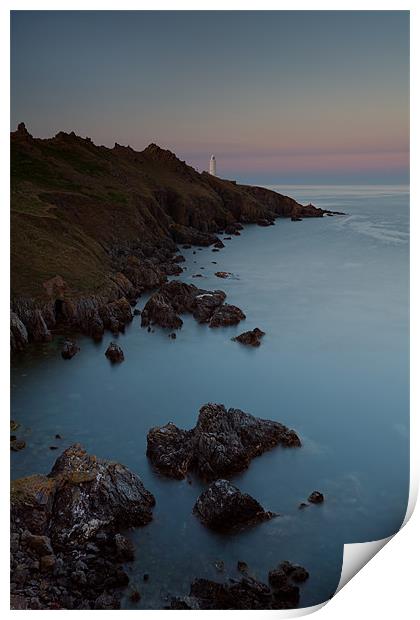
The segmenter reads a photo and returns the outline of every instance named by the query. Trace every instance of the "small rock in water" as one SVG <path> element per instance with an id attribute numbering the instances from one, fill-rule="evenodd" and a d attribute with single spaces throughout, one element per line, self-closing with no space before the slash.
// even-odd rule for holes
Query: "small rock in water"
<path id="1" fill-rule="evenodd" d="M 212 264 L 217 264 L 217 261 L 212 261 L 211 260 Z"/>
<path id="2" fill-rule="evenodd" d="M 254 328 L 254 329 L 243 333 L 236 337 L 232 338 L 232 340 L 236 341 L 242 344 L 251 346 L 256 347 L 260 346 L 261 342 L 261 338 L 266 334 L 258 328 Z"/>
<path id="3" fill-rule="evenodd" d="M 131 593 L 130 598 L 130 600 L 133 602 L 137 602 L 141 600 L 141 596 L 139 592 L 136 590 L 135 590 Z"/>
<path id="4" fill-rule="evenodd" d="M 172 339 L 176 339 L 176 337 L 177 337 L 175 332 L 173 332 L 169 334 L 168 337 Z"/>
<path id="5" fill-rule="evenodd" d="M 105 353 L 106 357 L 113 363 L 118 363 L 124 361 L 124 354 L 121 348 L 115 342 L 111 342 L 107 349 Z"/>
<path id="6" fill-rule="evenodd" d="M 145 573 L 143 576 L 143 581 L 145 581 L 145 582 L 149 580 L 149 576 L 150 577 L 148 573 Z"/>
<path id="7" fill-rule="evenodd" d="M 56 450 L 59 448 L 56 446 L 49 446 L 49 449 L 52 450 Z"/>
<path id="8" fill-rule="evenodd" d="M 308 498 L 308 501 L 311 503 L 315 504 L 319 504 L 324 502 L 324 496 L 321 492 L 317 491 L 313 491 Z"/>
<path id="9" fill-rule="evenodd" d="M 135 316 L 137 316 L 141 315 L 141 310 L 137 308 L 135 308 L 133 312 L 134 317 Z"/>
<path id="10" fill-rule="evenodd" d="M 223 572 L 225 567 L 224 565 L 224 561 L 222 560 L 218 560 L 214 562 L 215 569 L 216 568 L 219 572 Z"/>
<path id="11" fill-rule="evenodd" d="M 61 435 L 57 433 L 55 436 L 56 439 L 60 439 L 61 441 L 62 437 Z"/>
<path id="12" fill-rule="evenodd" d="M 237 569 L 239 572 L 246 573 L 248 570 L 248 566 L 246 562 L 244 561 L 239 560 L 237 563 Z"/>
<path id="13" fill-rule="evenodd" d="M 301 504 L 300 502 L 299 509 L 303 509 L 309 506 L 308 505 L 308 504 L 304 502 L 302 502 Z"/>
<path id="14" fill-rule="evenodd" d="M 216 271 L 214 275 L 217 277 L 225 279 L 230 277 L 232 274 L 229 272 L 222 271 L 218 271 L 217 273 Z"/>
<path id="15" fill-rule="evenodd" d="M 64 342 L 64 344 L 61 353 L 63 359 L 70 359 L 76 355 L 80 350 L 80 347 L 75 342 L 68 339 Z"/>
<path id="16" fill-rule="evenodd" d="M 13 420 L 10 420 L 10 430 L 12 431 L 16 431 L 18 427 L 19 429 L 20 424 L 17 422 Z"/>

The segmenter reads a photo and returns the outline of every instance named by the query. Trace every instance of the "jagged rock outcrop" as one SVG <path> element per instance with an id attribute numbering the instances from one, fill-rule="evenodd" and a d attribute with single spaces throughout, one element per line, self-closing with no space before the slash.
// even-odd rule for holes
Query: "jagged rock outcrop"
<path id="1" fill-rule="evenodd" d="M 201 408 L 195 428 L 188 431 L 176 427 L 173 423 L 150 429 L 147 438 L 147 454 L 156 470 L 167 476 L 175 478 L 184 478 L 188 471 L 194 471 L 205 480 L 213 480 L 231 475 L 247 468 L 253 458 L 278 445 L 286 447 L 298 447 L 302 444 L 296 432 L 277 422 L 255 417 L 238 409 L 227 409 L 222 405 L 208 403 Z"/>
<path id="2" fill-rule="evenodd" d="M 212 529 L 223 531 L 229 531 L 237 529 L 241 527 L 254 525 L 272 518 L 274 513 L 264 510 L 260 503 L 248 494 L 242 492 L 235 486 L 227 480 L 219 479 L 211 484 L 206 490 L 201 493 L 194 506 L 193 511 L 203 524 Z"/>
<path id="3" fill-rule="evenodd" d="M 81 446 L 76 444 L 65 451 L 57 460 L 49 476 L 37 475 L 13 481 L 11 487 L 11 607 L 23 609 L 98 609 L 119 607 L 120 588 L 130 581 L 120 564 L 133 558 L 133 546 L 119 531 L 134 526 L 143 526 L 150 522 L 155 501 L 153 495 L 145 489 L 140 479 L 121 464 L 97 458 L 88 454 Z"/>
<path id="4" fill-rule="evenodd" d="M 245 345 L 256 347 L 260 346 L 261 342 L 261 338 L 266 334 L 258 328 L 254 328 L 253 330 L 247 331 L 231 339 Z"/>
<path id="5" fill-rule="evenodd" d="M 201 289 L 193 285 L 178 281 L 171 281 L 161 286 L 159 290 L 150 297 L 142 312 L 142 319 L 141 323 L 143 327 L 151 325 L 158 325 L 165 328 L 174 329 L 178 329 L 182 326 L 183 322 L 179 314 L 192 313 L 195 319 L 202 323 L 211 322 L 213 317 L 219 309 L 225 307 L 223 303 L 227 295 L 222 291 L 209 291 Z"/>

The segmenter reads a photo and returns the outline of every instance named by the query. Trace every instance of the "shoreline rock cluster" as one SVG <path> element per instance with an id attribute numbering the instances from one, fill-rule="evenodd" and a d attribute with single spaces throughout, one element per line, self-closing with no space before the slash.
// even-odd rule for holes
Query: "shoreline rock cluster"
<path id="1" fill-rule="evenodd" d="M 221 583 L 206 579 L 195 579 L 191 585 L 189 595 L 181 597 L 175 597 L 170 601 L 169 609 L 223 610 L 236 609 L 248 610 L 253 609 L 292 609 L 298 607 L 300 596 L 300 589 L 298 585 L 307 580 L 309 576 L 308 571 L 301 566 L 284 561 L 276 568 L 270 571 L 268 575 L 268 585 L 247 574 L 240 579 L 231 579 Z M 247 573 L 246 565 L 243 572 Z"/>
<path id="2" fill-rule="evenodd" d="M 141 323 L 142 327 L 157 325 L 164 328 L 175 329 L 180 329 L 183 324 L 180 314 L 190 313 L 200 323 L 208 323 L 209 327 L 217 327 L 236 324 L 247 317 L 238 307 L 225 303 L 226 293 L 220 290 L 208 291 L 184 282 L 172 280 L 159 288 L 147 301 L 141 315 Z"/>
<path id="3" fill-rule="evenodd" d="M 120 605 L 121 588 L 128 584 L 129 579 L 121 564 L 133 560 L 134 546 L 120 531 L 128 528 L 143 526 L 151 521 L 155 499 L 135 474 L 122 465 L 89 455 L 79 444 L 66 449 L 56 462 L 48 476 L 36 475 L 12 481 L 11 487 L 11 609 L 117 609 Z"/>

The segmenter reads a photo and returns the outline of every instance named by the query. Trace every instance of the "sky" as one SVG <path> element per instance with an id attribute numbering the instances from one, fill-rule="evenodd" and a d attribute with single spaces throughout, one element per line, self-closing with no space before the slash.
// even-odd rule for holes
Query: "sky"
<path id="1" fill-rule="evenodd" d="M 49 137 L 62 130 L 93 138 L 94 143 L 112 146 L 116 142 L 141 150 L 152 142 L 170 150 L 199 170 L 207 169 L 210 155 L 215 153 L 219 176 L 254 183 L 341 184 L 397 184 L 409 182 L 409 11 L 401 11 L 53 11 L 13 11 L 11 19 L 11 129 L 23 120 L 34 137 Z"/>

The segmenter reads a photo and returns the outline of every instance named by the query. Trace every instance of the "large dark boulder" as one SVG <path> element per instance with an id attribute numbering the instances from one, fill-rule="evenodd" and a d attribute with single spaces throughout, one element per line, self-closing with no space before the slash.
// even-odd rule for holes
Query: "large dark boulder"
<path id="1" fill-rule="evenodd" d="M 209 321 L 214 313 L 223 303 L 227 295 L 222 291 L 217 290 L 212 292 L 207 291 L 200 292 L 194 299 L 192 306 L 192 313 L 195 319 L 200 323 L 205 323 Z"/>
<path id="2" fill-rule="evenodd" d="M 191 467 L 194 456 L 194 435 L 193 431 L 186 431 L 178 428 L 173 423 L 169 423 L 164 426 L 152 428 L 149 432 L 147 438 L 147 455 L 157 470 L 162 474 L 172 478 L 180 479 L 184 478 Z"/>
<path id="3" fill-rule="evenodd" d="M 280 423 L 255 417 L 238 409 L 226 409 L 223 405 L 210 403 L 201 407 L 196 427 L 189 431 L 182 430 L 171 424 L 150 429 L 147 438 L 147 454 L 155 468 L 164 475 L 176 478 L 184 477 L 189 470 L 195 470 L 203 479 L 212 480 L 222 478 L 246 469 L 254 457 L 280 444 L 286 447 L 298 447 L 302 444 L 296 433 Z"/>
<path id="4" fill-rule="evenodd" d="M 275 516 L 272 512 L 265 511 L 259 502 L 248 494 L 242 492 L 235 486 L 227 480 L 220 479 L 214 482 L 200 495 L 195 504 L 193 511 L 203 524 L 210 528 L 217 530 L 226 531 L 236 529 L 242 526 L 246 526 L 255 525 L 263 521 L 268 520 Z"/>

